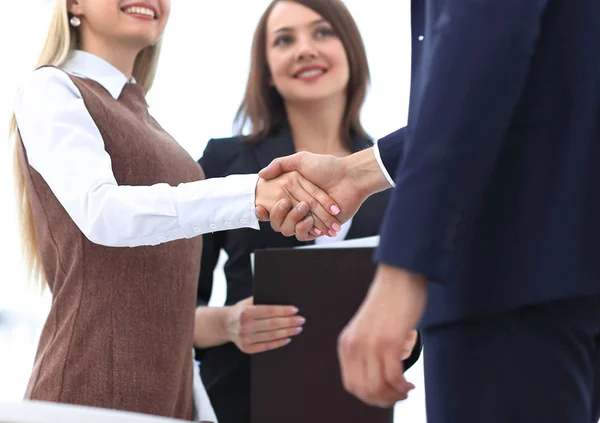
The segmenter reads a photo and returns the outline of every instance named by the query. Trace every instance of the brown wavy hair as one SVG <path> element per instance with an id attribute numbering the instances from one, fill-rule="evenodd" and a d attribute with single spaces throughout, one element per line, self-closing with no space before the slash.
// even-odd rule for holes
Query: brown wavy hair
<path id="1" fill-rule="evenodd" d="M 338 0 L 273 0 L 263 14 L 255 31 L 252 45 L 250 70 L 244 97 L 234 120 L 234 132 L 241 136 L 244 128 L 249 124 L 250 134 L 242 137 L 246 141 L 255 143 L 287 124 L 287 118 L 283 99 L 276 89 L 270 83 L 270 73 L 267 62 L 266 51 L 266 24 L 273 8 L 282 1 L 297 3 L 313 10 L 329 23 L 341 41 L 348 59 L 350 79 L 347 86 L 346 105 L 343 117 L 343 124 L 345 141 L 349 143 L 353 135 L 369 138 L 360 121 L 360 112 L 365 99 L 370 79 L 370 73 L 364 44 L 358 28 L 351 14 L 342 1 Z"/>

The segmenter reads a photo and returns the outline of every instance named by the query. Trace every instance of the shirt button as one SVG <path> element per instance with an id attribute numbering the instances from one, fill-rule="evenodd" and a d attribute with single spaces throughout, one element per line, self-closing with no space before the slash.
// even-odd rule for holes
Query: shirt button
<path id="1" fill-rule="evenodd" d="M 224 226 L 227 227 L 227 228 L 232 226 L 230 222 L 229 221 L 225 221 L 227 222 L 224 222 Z"/>
<path id="2" fill-rule="evenodd" d="M 244 218 L 240 219 L 240 223 L 242 224 L 246 224 L 247 223 L 246 219 L 242 219 Z"/>
<path id="3" fill-rule="evenodd" d="M 194 233 L 199 234 L 201 231 L 202 230 L 198 227 L 194 227 L 193 229 Z"/>
<path id="4" fill-rule="evenodd" d="M 167 241 L 167 238 L 164 236 L 160 236 L 158 239 L 158 241 L 162 243 Z"/>
<path id="5" fill-rule="evenodd" d="M 211 224 L 210 227 L 211 230 L 216 230 L 217 228 L 218 227 L 214 224 Z"/>
<path id="6" fill-rule="evenodd" d="M 418 38 L 419 41 L 423 41 L 424 37 L 423 35 L 420 35 Z"/>

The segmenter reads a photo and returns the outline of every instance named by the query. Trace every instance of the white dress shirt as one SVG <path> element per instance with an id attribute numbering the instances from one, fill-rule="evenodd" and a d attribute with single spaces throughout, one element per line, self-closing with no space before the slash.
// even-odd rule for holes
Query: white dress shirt
<path id="1" fill-rule="evenodd" d="M 94 243 L 116 247 L 131 247 L 158 244 L 178 239 L 193 237 L 205 233 L 238 228 L 260 229 L 254 210 L 257 175 L 237 175 L 181 184 L 174 187 L 164 183 L 148 186 L 119 186 L 112 171 L 110 155 L 106 152 L 101 134 L 85 106 L 81 93 L 66 73 L 94 80 L 103 86 L 117 100 L 125 84 L 129 82 L 126 76 L 106 61 L 89 53 L 77 50 L 62 70 L 48 67 L 35 70 L 18 93 L 14 110 L 18 126 L 30 165 L 41 175 L 67 213 L 86 237 Z"/>
<path id="2" fill-rule="evenodd" d="M 395 182 L 393 178 L 388 172 L 386 168 L 383 163 L 378 145 L 378 139 L 374 144 L 373 148 L 373 152 L 375 156 L 375 158 L 382 172 L 392 187 L 395 188 L 396 186 Z"/>

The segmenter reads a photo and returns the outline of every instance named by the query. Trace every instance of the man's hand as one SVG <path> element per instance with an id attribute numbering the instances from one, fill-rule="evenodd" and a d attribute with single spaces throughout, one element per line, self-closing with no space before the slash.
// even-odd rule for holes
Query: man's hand
<path id="1" fill-rule="evenodd" d="M 376 192 L 389 188 L 389 183 L 379 168 L 372 150 L 368 149 L 344 158 L 338 158 L 334 156 L 320 155 L 304 152 L 298 153 L 291 156 L 276 159 L 266 168 L 259 173 L 260 178 L 271 179 L 288 172 L 297 171 L 310 181 L 329 194 L 338 208 L 330 209 L 333 213 L 340 211 L 336 216 L 338 223 L 344 223 L 352 217 L 367 197 Z M 292 209 L 294 205 L 282 202 L 268 213 L 268 217 L 274 230 L 286 234 L 295 234 L 298 239 L 302 241 L 315 239 L 320 234 L 316 232 L 309 232 L 312 226 L 309 218 L 302 221 L 303 216 Z M 261 220 L 267 220 L 267 211 L 258 207 L 256 212 Z"/>
<path id="2" fill-rule="evenodd" d="M 415 386 L 405 380 L 402 361 L 405 357 L 406 344 L 411 342 L 414 336 L 414 329 L 421 317 L 426 303 L 426 283 L 423 277 L 392 267 L 380 265 L 377 274 L 366 298 L 356 315 L 342 332 L 339 338 L 338 349 L 343 382 L 346 390 L 368 404 L 381 407 L 391 407 L 398 401 L 406 399 L 409 391 Z"/>
<path id="3" fill-rule="evenodd" d="M 417 330 L 412 330 L 409 337 L 405 343 L 404 348 L 401 355 L 403 361 L 408 359 L 412 354 L 418 339 L 418 334 Z"/>

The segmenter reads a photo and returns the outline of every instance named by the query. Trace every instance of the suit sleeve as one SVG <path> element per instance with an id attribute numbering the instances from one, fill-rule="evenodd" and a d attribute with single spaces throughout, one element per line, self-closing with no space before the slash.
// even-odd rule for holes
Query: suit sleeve
<path id="1" fill-rule="evenodd" d="M 423 71 L 415 104 L 411 105 L 410 132 L 401 157 L 394 168 L 396 188 L 382 226 L 380 246 L 376 254 L 377 261 L 424 275 L 430 280 L 444 283 L 451 278 L 452 266 L 466 254 L 467 248 L 465 225 L 456 225 L 457 221 L 474 217 L 492 173 L 508 129 L 510 120 L 524 86 L 541 27 L 541 22 L 548 0 L 448 0 L 428 31 L 422 57 Z M 426 7 L 441 7 L 429 0 Z"/>
<path id="2" fill-rule="evenodd" d="M 387 178 L 392 180 L 402 160 L 403 154 L 404 144 L 406 136 L 406 127 L 404 127 L 384 137 L 379 139 L 374 147 L 376 150 L 376 158 L 378 155 L 378 162 Z"/>

